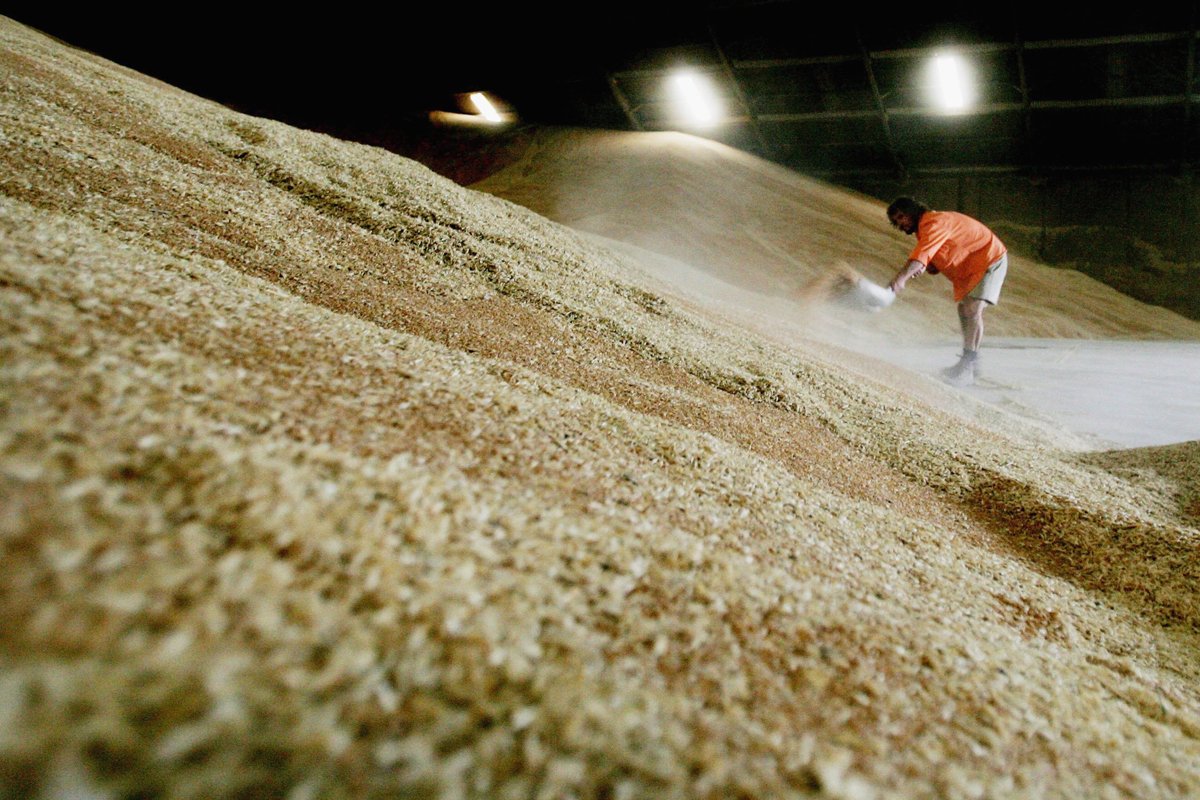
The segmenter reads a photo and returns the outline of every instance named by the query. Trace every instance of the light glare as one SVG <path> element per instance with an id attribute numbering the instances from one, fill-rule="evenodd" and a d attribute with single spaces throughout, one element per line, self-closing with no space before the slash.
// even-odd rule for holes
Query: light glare
<path id="1" fill-rule="evenodd" d="M 953 54 L 943 54 L 935 57 L 933 61 L 933 84 L 934 96 L 938 105 L 948 112 L 964 111 L 969 106 L 969 85 L 966 65 L 960 56 Z"/>
<path id="2" fill-rule="evenodd" d="M 475 92 L 470 94 L 470 99 L 478 111 L 484 118 L 490 122 L 497 123 L 501 122 L 502 118 L 485 94 L 481 92 Z"/>
<path id="3" fill-rule="evenodd" d="M 682 115 L 690 124 L 697 126 L 711 126 L 719 120 L 721 111 L 720 106 L 710 86 L 690 72 L 677 73 L 672 79 L 672 86 L 676 100 Z"/>

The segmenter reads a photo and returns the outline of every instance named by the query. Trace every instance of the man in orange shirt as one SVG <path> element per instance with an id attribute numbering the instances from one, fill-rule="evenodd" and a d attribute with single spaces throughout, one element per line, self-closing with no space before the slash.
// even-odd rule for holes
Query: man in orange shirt
<path id="1" fill-rule="evenodd" d="M 906 264 L 888 285 L 897 295 L 910 279 L 924 272 L 944 274 L 951 282 L 963 336 L 963 352 L 958 362 L 941 373 L 954 385 L 971 385 L 979 374 L 979 347 L 983 332 L 983 313 L 985 308 L 998 302 L 1007 267 L 1007 250 L 993 232 L 977 220 L 961 213 L 936 211 L 909 197 L 901 197 L 893 201 L 887 212 L 890 222 L 905 233 L 917 235 L 917 243 Z"/>

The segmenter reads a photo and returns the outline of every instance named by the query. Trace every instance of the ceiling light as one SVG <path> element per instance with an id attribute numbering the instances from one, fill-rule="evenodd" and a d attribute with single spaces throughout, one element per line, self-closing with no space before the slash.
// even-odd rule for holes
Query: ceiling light
<path id="1" fill-rule="evenodd" d="M 964 112 L 970 105 L 973 94 L 969 71 L 966 63 L 961 56 L 953 53 L 943 53 L 934 57 L 931 66 L 931 81 L 934 100 L 936 104 L 948 113 Z"/>
<path id="2" fill-rule="evenodd" d="M 708 127 L 718 122 L 721 116 L 721 106 L 710 83 L 691 72 L 680 72 L 673 76 L 670 83 L 673 95 L 681 116 L 690 125 L 701 127 Z"/>
<path id="3" fill-rule="evenodd" d="M 501 115 L 497 111 L 486 95 L 481 92 L 475 92 L 470 94 L 470 99 L 480 115 L 490 122 L 497 123 L 502 121 Z"/>

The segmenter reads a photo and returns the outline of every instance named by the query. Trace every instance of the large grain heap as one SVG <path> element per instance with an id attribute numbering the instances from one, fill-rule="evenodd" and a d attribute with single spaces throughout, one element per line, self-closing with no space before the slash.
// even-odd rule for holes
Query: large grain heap
<path id="1" fill-rule="evenodd" d="M 681 289 L 711 277 L 731 286 L 786 297 L 844 261 L 880 283 L 892 278 L 914 241 L 889 227 L 880 202 L 824 184 L 727 146 L 679 133 L 636 133 L 543 129 L 533 134 L 515 162 L 472 187 L 515 201 L 556 221 L 635 249 L 645 259 L 667 259 Z M 1005 284 L 1002 313 L 988 315 L 989 332 L 1002 336 L 1197 338 L 1200 326 L 1179 315 L 1135 301 L 1080 273 L 1044 266 L 1014 253 L 1012 272 Z M 942 279 L 914 281 L 899 305 L 871 325 L 888 336 L 921 337 L 940 330 L 958 334 L 953 313 L 946 313 L 950 285 Z"/>
<path id="2" fill-rule="evenodd" d="M 512 203 L 457 186 L 393 154 L 237 114 L 0 20 L 0 548 L 0 795 L 7 797 L 591 797 L 1189 797 L 1200 792 L 1199 445 L 1091 454 L 1054 447 L 997 411 L 986 428 L 940 409 L 949 389 L 909 395 L 834 364 L 828 347 L 785 346 L 710 319 L 647 287 L 628 257 Z M 838 190 L 812 188 L 812 207 L 849 202 Z"/>

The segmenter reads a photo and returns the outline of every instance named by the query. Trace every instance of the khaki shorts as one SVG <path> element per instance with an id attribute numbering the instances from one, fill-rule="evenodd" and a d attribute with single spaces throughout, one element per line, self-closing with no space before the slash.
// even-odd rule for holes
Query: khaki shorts
<path id="1" fill-rule="evenodd" d="M 990 265 L 976 286 L 967 294 L 968 298 L 983 300 L 991 305 L 996 305 L 999 299 L 1001 288 L 1006 276 L 1007 268 L 1007 254 L 1003 254 L 997 261 Z"/>

